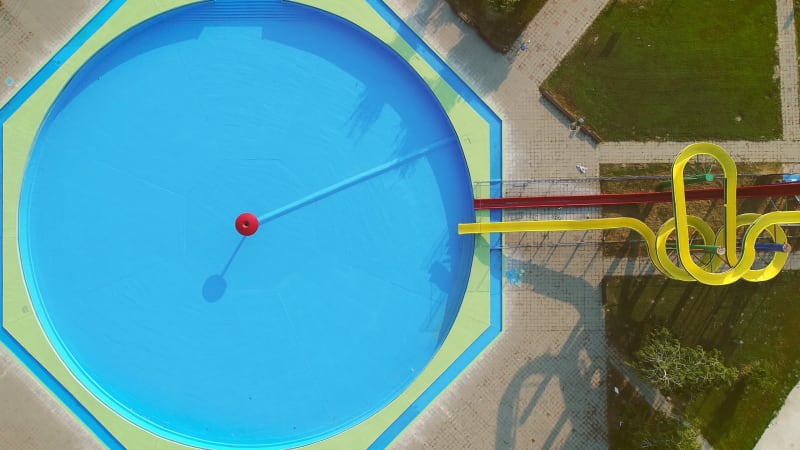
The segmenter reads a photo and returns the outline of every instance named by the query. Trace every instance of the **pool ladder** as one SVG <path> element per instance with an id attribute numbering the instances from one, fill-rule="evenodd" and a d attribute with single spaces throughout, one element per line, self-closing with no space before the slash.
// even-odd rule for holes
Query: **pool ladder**
<path id="1" fill-rule="evenodd" d="M 188 21 L 197 21 L 218 20 L 222 21 L 241 20 L 286 20 L 296 18 L 304 12 L 302 7 L 279 0 L 214 0 L 209 4 L 198 4 L 196 8 L 190 8 L 181 18 Z"/>

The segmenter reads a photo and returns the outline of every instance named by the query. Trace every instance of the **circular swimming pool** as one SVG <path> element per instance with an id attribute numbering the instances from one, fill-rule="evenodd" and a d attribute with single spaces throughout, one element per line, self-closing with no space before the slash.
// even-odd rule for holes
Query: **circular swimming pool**
<path id="1" fill-rule="evenodd" d="M 56 100 L 39 131 L 24 178 L 20 217 L 20 248 L 25 279 L 37 313 L 51 342 L 75 376 L 100 400 L 132 422 L 156 434 L 189 445 L 223 447 L 303 445 L 327 437 L 364 420 L 398 396 L 426 366 L 447 335 L 461 304 L 473 256 L 473 237 L 457 235 L 457 222 L 474 222 L 470 182 L 462 150 L 444 109 L 417 73 L 391 49 L 356 26 L 316 9 L 271 0 L 262 2 L 220 1 L 188 7 L 148 21 L 119 37 L 82 67 Z M 250 211 L 262 220 L 257 233 L 245 238 L 233 228 L 236 217 Z"/>

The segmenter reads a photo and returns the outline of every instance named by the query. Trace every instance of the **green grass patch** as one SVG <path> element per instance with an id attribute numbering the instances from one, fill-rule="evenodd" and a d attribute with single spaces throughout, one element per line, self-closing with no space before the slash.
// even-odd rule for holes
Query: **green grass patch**
<path id="1" fill-rule="evenodd" d="M 520 0 L 516 5 L 513 10 L 506 13 L 495 11 L 487 0 L 447 0 L 458 16 L 474 27 L 481 37 L 495 50 L 504 53 L 510 50 L 512 45 L 519 37 L 533 18 L 545 4 L 547 0 Z"/>
<path id="2" fill-rule="evenodd" d="M 606 325 L 610 343 L 631 357 L 652 329 L 664 326 L 685 345 L 700 345 L 707 349 L 718 348 L 722 353 L 727 365 L 739 368 L 744 373 L 732 386 L 714 388 L 694 395 L 678 394 L 673 397 L 681 411 L 700 428 L 702 435 L 717 449 L 752 449 L 790 391 L 800 380 L 800 333 L 796 330 L 800 319 L 800 302 L 796 301 L 796 292 L 800 277 L 800 272 L 787 271 L 770 281 L 762 283 L 738 282 L 732 285 L 718 287 L 670 280 L 660 276 L 605 278 L 603 285 L 603 295 L 607 310 Z"/>
<path id="3" fill-rule="evenodd" d="M 782 134 L 779 80 L 774 75 L 779 62 L 775 51 L 777 35 L 775 2 L 715 0 L 612 0 L 606 8 L 559 66 L 543 84 L 563 105 L 582 118 L 605 140 L 670 140 L 687 141 L 699 139 L 764 140 L 779 138 Z"/>

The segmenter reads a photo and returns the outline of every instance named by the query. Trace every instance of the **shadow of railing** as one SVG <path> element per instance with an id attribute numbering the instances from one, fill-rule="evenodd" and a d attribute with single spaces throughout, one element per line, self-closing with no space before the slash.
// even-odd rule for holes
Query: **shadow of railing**
<path id="1" fill-rule="evenodd" d="M 552 248 L 535 250 L 530 261 L 506 257 L 506 270 L 515 270 L 520 275 L 507 290 L 530 290 L 533 294 L 529 301 L 541 301 L 543 296 L 559 303 L 557 309 L 545 303 L 540 314 L 563 314 L 563 322 L 557 317 L 548 317 L 552 329 L 541 329 L 545 336 L 563 343 L 557 350 L 551 349 L 522 365 L 512 377 L 501 399 L 497 419 L 495 448 L 605 448 L 607 437 L 605 410 L 606 346 L 603 331 L 599 289 L 582 278 L 548 267 L 555 252 L 567 250 Z M 522 436 L 519 428 L 538 417 L 542 420 L 554 421 L 545 435 Z M 561 395 L 546 392 L 554 389 L 560 389 Z M 558 260 L 570 261 L 574 254 Z M 575 323 L 574 313 L 570 309 L 578 313 Z M 552 414 L 560 414 L 556 419 Z"/>

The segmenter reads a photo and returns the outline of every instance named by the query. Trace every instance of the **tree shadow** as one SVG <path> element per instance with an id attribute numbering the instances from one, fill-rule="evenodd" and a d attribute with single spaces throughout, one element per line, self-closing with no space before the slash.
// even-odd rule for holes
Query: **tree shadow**
<path id="1" fill-rule="evenodd" d="M 446 52 L 443 58 L 477 94 L 482 95 L 495 91 L 509 74 L 513 61 L 508 59 L 506 55 L 494 51 L 478 34 L 475 30 L 461 20 L 447 3 L 439 0 L 421 0 L 407 21 L 419 35 L 435 34 L 447 27 L 447 32 L 452 34 L 454 26 L 458 30 L 459 40 L 449 50 L 435 49 L 439 54 Z"/>
<path id="2" fill-rule="evenodd" d="M 421 0 L 408 20 L 418 27 L 429 26 L 436 29 L 450 22 L 446 12 L 451 11 L 446 2 L 433 0 Z"/>
<path id="3" fill-rule="evenodd" d="M 735 416 L 735 413 L 746 390 L 747 385 L 746 380 L 742 379 L 737 381 L 729 393 L 725 397 L 724 401 L 719 406 L 716 410 L 711 421 L 705 428 L 705 437 L 711 441 L 716 442 L 720 441 L 723 436 L 724 432 L 728 430 L 729 425 Z"/>
<path id="4" fill-rule="evenodd" d="M 443 343 L 453 325 L 462 305 L 470 274 L 471 260 L 474 253 L 475 242 L 468 242 L 473 237 L 454 234 L 444 234 L 437 245 L 431 249 L 428 266 L 428 275 L 431 286 L 429 313 L 424 326 L 428 331 L 436 331 L 438 346 Z"/>
<path id="5" fill-rule="evenodd" d="M 791 27 L 794 20 L 795 14 L 795 9 L 793 8 L 785 21 L 783 25 L 783 29 L 786 30 L 790 28 Z"/>
<path id="6" fill-rule="evenodd" d="M 460 21 L 450 12 L 454 25 L 460 29 L 461 38 L 447 53 L 446 59 L 463 77 L 467 74 L 465 80 L 478 95 L 484 96 L 497 90 L 509 75 L 513 62 L 508 60 L 505 55 L 495 52 L 482 40 L 472 28 Z"/>

